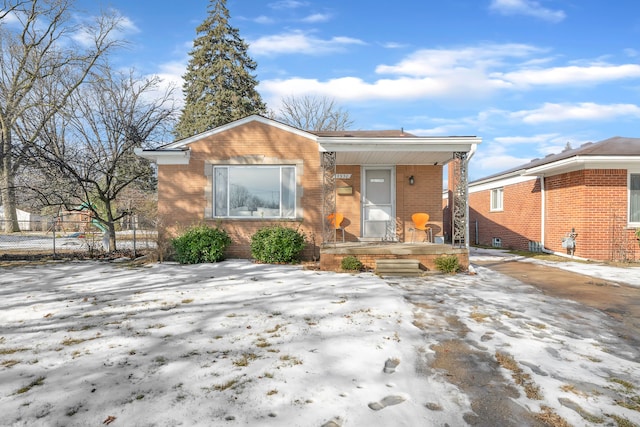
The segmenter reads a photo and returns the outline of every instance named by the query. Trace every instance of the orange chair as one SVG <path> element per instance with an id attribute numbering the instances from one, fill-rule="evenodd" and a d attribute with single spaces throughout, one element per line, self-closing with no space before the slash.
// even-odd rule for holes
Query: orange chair
<path id="1" fill-rule="evenodd" d="M 341 225 L 344 219 L 344 215 L 341 213 L 333 213 L 327 216 L 329 221 L 332 226 L 336 231 L 339 230 L 342 232 L 342 241 L 345 242 L 344 227 Z"/>
<path id="2" fill-rule="evenodd" d="M 432 242 L 432 231 L 431 227 L 427 226 L 430 216 L 426 213 L 415 213 L 411 216 L 414 225 L 412 229 L 412 242 L 414 242 L 415 234 L 415 230 L 420 230 L 425 231 L 426 236 L 429 242 Z"/>

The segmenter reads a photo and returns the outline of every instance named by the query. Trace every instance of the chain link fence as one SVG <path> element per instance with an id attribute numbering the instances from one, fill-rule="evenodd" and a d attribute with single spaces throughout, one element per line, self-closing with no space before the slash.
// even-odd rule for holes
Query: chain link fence
<path id="1" fill-rule="evenodd" d="M 103 257 L 109 253 L 108 246 L 108 235 L 105 227 L 96 221 L 86 220 L 69 220 L 62 217 L 39 217 L 38 219 L 26 221 L 18 221 L 21 232 L 4 233 L 6 220 L 0 220 L 0 259 L 28 259 L 40 256 L 50 256 L 54 258 L 96 258 Z M 137 228 L 137 221 L 129 219 L 116 225 L 116 249 L 113 253 L 119 253 L 125 256 L 137 257 L 149 253 L 157 248 L 157 231 L 151 227 Z"/>

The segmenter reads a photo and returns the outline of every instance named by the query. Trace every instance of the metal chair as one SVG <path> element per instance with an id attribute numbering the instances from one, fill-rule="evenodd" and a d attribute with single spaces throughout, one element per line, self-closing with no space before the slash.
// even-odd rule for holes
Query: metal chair
<path id="1" fill-rule="evenodd" d="M 432 242 L 432 231 L 431 227 L 427 226 L 430 216 L 426 213 L 414 213 L 411 218 L 413 222 L 413 227 L 411 228 L 412 234 L 412 242 L 416 241 L 415 240 L 415 234 L 416 230 L 426 231 L 424 232 L 428 240 L 428 242 Z"/>
<path id="2" fill-rule="evenodd" d="M 333 214 L 329 214 L 327 218 L 332 226 L 336 231 L 336 235 L 339 229 L 342 233 L 342 241 L 344 242 L 345 240 L 344 227 L 341 225 L 344 219 L 344 215 L 341 213 L 331 213 Z"/>

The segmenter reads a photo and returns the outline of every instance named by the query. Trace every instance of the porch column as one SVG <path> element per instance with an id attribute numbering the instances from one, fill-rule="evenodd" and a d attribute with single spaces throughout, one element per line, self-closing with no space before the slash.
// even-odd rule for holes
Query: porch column
<path id="1" fill-rule="evenodd" d="M 450 187 L 452 190 L 451 218 L 452 222 L 452 245 L 464 246 L 468 248 L 469 244 L 469 228 L 468 219 L 469 215 L 468 198 L 468 153 L 464 152 L 455 152 L 452 164 L 454 169 L 451 175 L 454 181 Z"/>
<path id="2" fill-rule="evenodd" d="M 321 163 L 323 174 L 322 214 L 323 234 L 322 243 L 325 244 L 335 240 L 335 229 L 331 224 L 328 216 L 336 211 L 336 183 L 335 179 L 336 171 L 336 152 L 322 152 Z"/>

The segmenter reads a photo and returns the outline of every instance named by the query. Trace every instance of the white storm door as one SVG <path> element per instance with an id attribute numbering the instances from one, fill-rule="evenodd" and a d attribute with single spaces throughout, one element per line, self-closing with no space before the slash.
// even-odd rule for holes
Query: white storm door
<path id="1" fill-rule="evenodd" d="M 362 229 L 364 238 L 386 238 L 390 236 L 388 232 L 394 222 L 392 221 L 395 209 L 394 204 L 394 170 L 390 167 L 365 167 L 363 171 L 363 185 L 362 216 L 363 220 Z"/>

